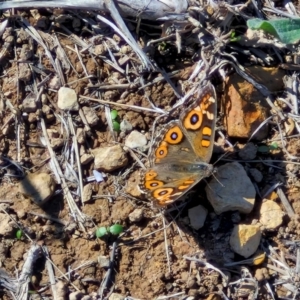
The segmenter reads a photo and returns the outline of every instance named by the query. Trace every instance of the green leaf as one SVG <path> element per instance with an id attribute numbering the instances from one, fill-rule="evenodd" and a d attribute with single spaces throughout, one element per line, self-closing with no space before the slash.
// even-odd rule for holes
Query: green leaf
<path id="1" fill-rule="evenodd" d="M 108 234 L 108 231 L 106 227 L 100 227 L 96 230 L 95 234 L 97 238 L 100 238 Z"/>
<path id="2" fill-rule="evenodd" d="M 33 290 L 28 290 L 28 294 L 32 295 L 37 294 L 37 292 Z"/>
<path id="3" fill-rule="evenodd" d="M 269 146 L 265 145 L 260 145 L 262 146 L 259 146 L 257 150 L 259 151 L 257 152 L 264 153 L 268 153 L 270 150 Z"/>
<path id="4" fill-rule="evenodd" d="M 118 111 L 117 110 L 113 110 L 109 113 L 111 114 L 111 119 L 114 120 L 118 117 Z"/>
<path id="5" fill-rule="evenodd" d="M 234 31 L 233 31 L 230 36 L 230 42 L 236 42 L 240 40 L 242 38 L 240 36 L 236 36 L 236 32 Z"/>
<path id="6" fill-rule="evenodd" d="M 278 38 L 282 43 L 287 44 L 292 44 L 296 43 L 300 41 L 300 18 L 291 19 L 287 18 L 282 18 L 280 19 L 274 19 L 267 21 L 259 19 L 249 19 L 247 22 L 247 26 L 251 29 L 255 30 L 260 29 Z"/>
<path id="7" fill-rule="evenodd" d="M 112 225 L 109 229 L 110 233 L 114 235 L 118 235 L 123 232 L 123 226 L 122 226 L 119 224 L 116 224 Z"/>
<path id="8" fill-rule="evenodd" d="M 272 142 L 272 145 L 271 143 L 270 148 L 271 150 L 275 150 L 279 148 L 278 144 L 276 142 Z"/>
<path id="9" fill-rule="evenodd" d="M 117 132 L 121 131 L 120 130 L 120 124 L 116 121 L 114 121 L 112 122 L 113 126 L 113 130 Z"/>
<path id="10" fill-rule="evenodd" d="M 22 235 L 23 235 L 23 231 L 20 229 L 18 229 L 16 233 L 16 237 L 17 239 L 21 239 Z"/>

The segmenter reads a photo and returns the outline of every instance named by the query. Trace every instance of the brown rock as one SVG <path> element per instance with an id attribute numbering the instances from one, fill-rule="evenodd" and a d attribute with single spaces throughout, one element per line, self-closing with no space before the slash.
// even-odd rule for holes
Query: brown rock
<path id="1" fill-rule="evenodd" d="M 263 96 L 260 92 L 256 90 L 252 84 L 245 80 L 237 74 L 234 74 L 227 79 L 225 90 L 225 95 L 222 100 L 223 111 L 225 116 L 224 123 L 227 128 L 227 132 L 230 137 L 249 138 L 260 125 L 268 116 L 270 109 Z M 283 84 L 282 79 L 283 76 L 279 70 L 274 68 L 267 68 L 255 67 L 247 70 L 255 80 L 264 85 L 271 91 L 280 90 Z M 255 139 L 260 140 L 264 139 L 267 135 L 269 126 L 265 125 L 255 134 Z"/>
<path id="2" fill-rule="evenodd" d="M 37 204 L 39 205 L 43 204 L 48 200 L 49 200 L 53 193 L 55 189 L 55 185 L 56 185 L 54 181 L 50 175 L 46 173 L 29 173 L 21 182 L 19 188 L 21 193 L 25 194 L 27 196 Z"/>

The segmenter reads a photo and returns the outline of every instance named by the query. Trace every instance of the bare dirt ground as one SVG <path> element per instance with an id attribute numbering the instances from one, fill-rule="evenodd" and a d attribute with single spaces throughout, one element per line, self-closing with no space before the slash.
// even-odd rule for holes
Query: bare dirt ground
<path id="1" fill-rule="evenodd" d="M 284 284 L 288 283 L 298 291 L 299 284 L 295 270 L 300 237 L 298 165 L 291 162 L 287 164 L 282 162 L 299 155 L 299 136 L 291 134 L 284 145 L 290 155 L 281 149 L 269 153 L 258 152 L 255 161 L 246 161 L 243 166 L 259 169 L 264 179 L 255 186 L 261 194 L 279 182 L 294 211 L 294 219 L 286 213 L 279 229 L 264 231 L 259 250 L 264 252 L 271 245 L 277 252 L 269 253 L 267 258 L 257 265 L 253 262 L 231 266 L 225 265 L 245 259 L 232 251 L 229 245 L 231 231 L 236 223 L 253 224 L 260 218 L 261 199 L 258 194 L 253 211 L 246 215 L 231 211 L 216 216 L 204 193 L 206 182 L 201 181 L 183 201 L 163 212 L 153 206 L 138 190 L 141 168 L 137 161 L 147 162 L 146 156 L 151 140 L 154 120 L 160 112 L 137 110 L 133 106 L 152 109 L 151 104 L 168 112 L 178 100 L 171 85 L 162 78 L 162 73 L 138 69 L 140 65 L 137 57 L 121 38 L 106 25 L 97 26 L 93 29 L 84 19 L 96 20 L 93 13 L 41 9 L 32 11 L 16 10 L 14 16 L 2 15 L 2 22 L 9 19 L 1 39 L 0 150 L 1 173 L 0 181 L 1 226 L 8 225 L 8 230 L 1 235 L 0 256 L 1 268 L 12 278 L 18 278 L 31 245 L 35 243 L 46 248 L 52 261 L 56 282 L 61 281 L 67 289 L 65 299 L 73 292 L 81 292 L 77 299 L 89 295 L 93 299 L 106 299 L 114 292 L 130 299 L 169 299 L 272 299 L 272 292 L 276 299 L 291 299 L 297 292 L 292 293 Z M 145 134 L 149 144 L 138 151 L 127 151 L 128 163 L 112 172 L 102 172 L 106 176 L 102 182 L 91 181 L 92 197 L 83 204 L 80 199 L 78 169 L 74 149 L 78 147 L 80 155 L 92 153 L 93 149 L 119 143 L 123 146 L 129 132 L 112 132 L 107 121 L 106 108 L 117 110 L 120 122 L 126 119 L 133 129 Z M 161 23 L 142 22 L 138 39 L 152 60 L 165 70 L 180 93 L 185 93 L 185 83 L 194 70 L 198 60 L 201 46 L 193 41 L 200 29 L 189 28 L 188 38 L 182 40 L 182 52 L 178 54 L 174 39 L 165 43 L 157 43 L 146 47 L 147 41 L 161 37 Z M 82 215 L 83 221 L 79 223 L 79 215 L 72 213 L 66 198 L 67 189 L 57 182 L 54 195 L 43 205 L 39 206 L 29 197 L 20 192 L 20 185 L 26 173 L 48 173 L 56 182 L 56 177 L 50 163 L 51 154 L 43 142 L 42 118 L 47 129 L 55 130 L 59 143 L 54 152 L 63 172 L 67 187 Z M 68 113 L 57 108 L 58 90 L 62 85 L 75 89 L 80 107 L 92 107 L 98 118 L 97 123 L 88 129 L 78 111 Z M 53 299 L 46 257 L 42 255 L 34 263 L 29 286 L 31 299 Z M 203 229 L 195 230 L 189 225 L 188 210 L 200 203 L 209 210 Z M 95 228 L 116 224 L 121 224 L 125 231 L 118 237 L 109 235 L 102 239 L 95 238 Z M 212 157 L 212 164 L 224 153 L 228 153 L 227 159 L 238 160 L 238 147 L 230 148 L 224 141 Z M 74 144 L 73 133 L 67 134 L 66 129 L 71 122 L 76 130 L 83 129 L 85 133 L 84 144 Z M 87 178 L 93 175 L 94 160 L 81 165 L 83 185 L 88 184 Z M 207 59 L 215 52 L 214 47 L 231 52 L 235 49 L 216 43 L 208 45 L 204 53 Z M 267 138 L 254 144 L 259 147 L 275 136 L 277 118 L 273 118 Z M 221 77 L 216 75 L 210 79 L 217 88 L 218 99 L 222 98 L 223 85 Z M 284 260 L 283 272 L 269 268 L 272 258 Z M 227 137 L 222 115 L 218 108 L 218 129 Z M 38 105 L 31 110 L 22 102 L 31 95 Z M 126 104 L 127 108 L 96 102 L 90 98 Z M 33 39 L 28 30 L 32 31 L 30 25 L 34 27 L 45 46 Z M 0 299 L 13 299 L 7 289 L 1 289 Z M 56 62 L 56 71 L 45 52 L 46 47 Z M 241 138 L 228 139 L 243 146 L 247 141 Z M 112 246 L 116 246 L 111 264 L 107 266 L 107 260 L 112 257 Z M 136 22 L 128 22 L 132 33 L 136 27 Z M 69 174 L 67 164 L 75 171 L 75 178 Z M 89 46 L 86 50 L 77 40 L 83 41 Z M 284 277 L 287 269 L 291 272 L 290 277 Z M 16 236 L 21 228 L 22 238 Z M 262 162 L 274 160 L 273 164 Z M 225 162 L 218 161 L 216 167 Z"/>

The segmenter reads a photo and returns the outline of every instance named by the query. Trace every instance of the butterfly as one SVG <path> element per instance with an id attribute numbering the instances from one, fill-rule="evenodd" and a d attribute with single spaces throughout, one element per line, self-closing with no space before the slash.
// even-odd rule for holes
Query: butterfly
<path id="1" fill-rule="evenodd" d="M 142 175 L 142 181 L 140 187 L 148 199 L 158 206 L 164 207 L 176 201 L 200 181 L 204 178 L 210 176 L 213 171 L 213 166 L 209 163 L 213 149 L 215 131 L 217 107 L 216 93 L 213 86 L 209 83 L 204 88 L 200 89 L 196 96 L 196 100 L 181 112 L 178 120 L 174 120 L 164 125 L 162 129 L 157 135 L 154 141 L 149 157 L 150 166 Z"/>

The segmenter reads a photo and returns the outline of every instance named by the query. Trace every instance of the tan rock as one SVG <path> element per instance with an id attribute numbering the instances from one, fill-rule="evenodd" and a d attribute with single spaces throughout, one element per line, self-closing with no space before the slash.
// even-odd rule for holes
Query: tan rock
<path id="1" fill-rule="evenodd" d="M 76 131 L 76 138 L 78 143 L 80 144 L 84 144 L 85 142 L 85 132 L 83 128 L 78 128 Z"/>
<path id="2" fill-rule="evenodd" d="M 23 107 L 23 111 L 28 113 L 35 112 L 36 112 L 37 108 L 37 103 L 36 101 L 37 95 L 33 93 L 30 93 L 23 101 L 22 103 Z"/>
<path id="3" fill-rule="evenodd" d="M 93 190 L 92 184 L 86 184 L 83 188 L 82 198 L 82 202 L 84 203 L 90 200 L 92 196 Z"/>
<path id="4" fill-rule="evenodd" d="M 97 260 L 99 265 L 100 265 L 101 268 L 108 268 L 110 265 L 110 261 L 108 257 L 106 256 L 101 256 L 103 255 L 99 256 L 98 256 Z"/>
<path id="5" fill-rule="evenodd" d="M 260 210 L 260 218 L 259 220 L 262 225 L 264 225 L 265 228 L 270 230 L 275 229 L 281 225 L 283 220 L 283 216 L 284 214 L 279 205 L 275 202 L 271 200 L 267 200 L 262 203 Z"/>
<path id="6" fill-rule="evenodd" d="M 2 236 L 6 236 L 12 234 L 12 233 L 14 229 L 13 223 L 8 214 L 0 213 L 0 235 Z"/>
<path id="7" fill-rule="evenodd" d="M 91 162 L 94 158 L 95 157 L 91 154 L 85 153 L 80 157 L 80 161 L 82 165 L 85 165 Z"/>
<path id="8" fill-rule="evenodd" d="M 77 95 L 75 91 L 73 89 L 65 87 L 61 87 L 58 92 L 58 100 L 57 104 L 60 109 L 68 111 L 78 111 L 79 107 L 79 105 L 77 99 Z"/>
<path id="9" fill-rule="evenodd" d="M 45 173 L 30 173 L 20 182 L 19 189 L 22 194 L 24 194 L 33 200 L 36 204 L 41 205 L 48 201 L 53 194 L 55 189 L 56 184 L 55 182 L 49 174 Z"/>
<path id="10" fill-rule="evenodd" d="M 260 243 L 261 237 L 261 231 L 259 226 L 257 225 L 245 225 L 241 224 L 234 227 L 233 231 L 230 238 L 230 245 L 233 251 L 242 256 L 246 258 L 250 257 L 253 253 L 254 254 L 258 247 Z"/>
<path id="11" fill-rule="evenodd" d="M 138 222 L 144 217 L 144 213 L 143 209 L 139 208 L 136 209 L 132 212 L 129 214 L 129 220 L 132 222 Z"/>
<path id="12" fill-rule="evenodd" d="M 109 172 L 125 166 L 127 165 L 128 161 L 127 155 L 126 153 L 120 145 L 113 145 L 115 146 L 103 147 L 97 148 L 92 151 L 93 155 L 94 155 L 95 169 Z"/>
<path id="13" fill-rule="evenodd" d="M 141 133 L 135 130 L 128 135 L 125 141 L 125 146 L 126 146 L 133 149 L 136 148 L 138 148 L 146 146 L 147 142 L 146 136 Z"/>
<path id="14" fill-rule="evenodd" d="M 112 293 L 109 297 L 108 299 L 111 300 L 124 300 L 125 298 L 126 297 L 120 294 L 114 293 Z"/>
<path id="15" fill-rule="evenodd" d="M 98 124 L 99 119 L 94 109 L 91 107 L 83 106 L 85 107 L 82 107 L 83 112 L 88 123 L 91 127 L 92 127 Z"/>
<path id="16" fill-rule="evenodd" d="M 267 268 L 259 268 L 255 270 L 255 274 L 254 276 L 257 280 L 257 281 L 261 282 L 261 281 L 270 279 L 270 276 Z"/>

